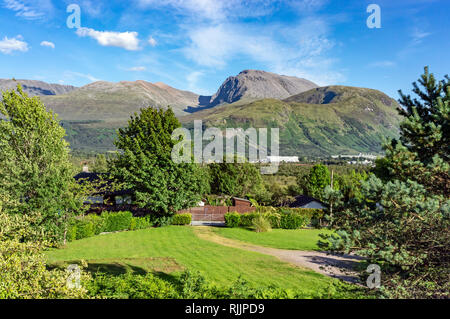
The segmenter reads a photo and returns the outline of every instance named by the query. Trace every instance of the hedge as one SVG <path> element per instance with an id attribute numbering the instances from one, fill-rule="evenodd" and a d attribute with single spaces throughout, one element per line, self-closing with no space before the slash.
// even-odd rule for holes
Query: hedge
<path id="1" fill-rule="evenodd" d="M 242 214 L 234 213 L 229 213 L 225 214 L 225 222 L 228 227 L 251 227 L 253 222 L 254 218 L 261 215 L 269 221 L 272 228 L 293 229 L 297 229 L 305 227 L 309 225 L 316 227 L 320 226 L 320 221 L 323 216 L 323 212 L 319 209 L 301 208 L 289 208 L 259 207 L 256 212 Z"/>
<path id="2" fill-rule="evenodd" d="M 153 224 L 150 218 L 150 216 L 146 216 L 144 217 L 136 217 L 132 218 L 130 225 L 130 230 L 136 230 L 149 228 L 153 226 Z"/>
<path id="3" fill-rule="evenodd" d="M 133 230 L 149 228 L 153 226 L 150 216 L 142 217 L 133 217 L 131 212 L 125 211 L 120 212 L 103 212 L 101 216 L 95 215 L 89 215 L 74 219 L 68 228 L 66 236 L 67 241 L 71 241 L 94 236 L 104 232 L 110 232 L 126 230 Z"/>
<path id="4" fill-rule="evenodd" d="M 187 225 L 191 224 L 192 219 L 192 215 L 189 213 L 184 213 L 180 214 L 175 214 L 172 219 L 172 224 L 175 225 Z"/>
<path id="5" fill-rule="evenodd" d="M 103 220 L 103 231 L 106 232 L 110 232 L 130 229 L 131 222 L 133 218 L 133 217 L 132 213 L 128 211 L 125 211 L 121 212 L 104 212 L 100 215 Z"/>
<path id="6" fill-rule="evenodd" d="M 236 212 L 229 212 L 224 215 L 226 225 L 229 227 L 239 227 L 241 223 L 241 214 L 240 214 Z"/>

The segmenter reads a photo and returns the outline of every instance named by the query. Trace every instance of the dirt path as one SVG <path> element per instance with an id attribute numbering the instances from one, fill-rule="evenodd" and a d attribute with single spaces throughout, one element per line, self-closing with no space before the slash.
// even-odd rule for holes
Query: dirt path
<path id="1" fill-rule="evenodd" d="M 290 250 L 265 247 L 223 237 L 212 231 L 210 227 L 204 226 L 198 226 L 193 229 L 198 237 L 202 239 L 226 246 L 252 251 L 274 256 L 281 260 L 303 268 L 308 268 L 325 275 L 352 283 L 358 283 L 358 273 L 353 270 L 354 265 L 362 258 L 351 255 L 340 255 L 317 251 L 310 251 Z"/>

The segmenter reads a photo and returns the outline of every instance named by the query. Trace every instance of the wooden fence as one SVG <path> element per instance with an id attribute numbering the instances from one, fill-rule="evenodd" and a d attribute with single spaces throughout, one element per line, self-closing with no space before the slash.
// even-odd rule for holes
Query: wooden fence
<path id="1" fill-rule="evenodd" d="M 237 212 L 241 214 L 254 211 L 257 208 L 243 205 L 233 206 L 211 206 L 207 205 L 202 207 L 194 207 L 189 209 L 181 210 L 177 212 L 178 214 L 183 213 L 190 213 L 192 216 L 192 222 L 225 222 L 224 217 L 226 213 L 231 212 Z"/>

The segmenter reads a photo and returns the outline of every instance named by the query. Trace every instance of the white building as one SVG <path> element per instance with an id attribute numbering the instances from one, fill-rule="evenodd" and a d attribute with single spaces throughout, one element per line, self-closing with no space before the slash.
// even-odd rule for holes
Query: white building
<path id="1" fill-rule="evenodd" d="M 297 156 L 267 156 L 267 161 L 273 163 L 273 162 L 277 163 L 281 162 L 290 163 L 294 163 L 299 162 L 299 157 Z"/>

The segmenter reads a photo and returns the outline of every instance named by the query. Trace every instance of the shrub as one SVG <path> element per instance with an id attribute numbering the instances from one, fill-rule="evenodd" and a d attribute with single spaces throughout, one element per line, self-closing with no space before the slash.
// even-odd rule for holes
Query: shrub
<path id="1" fill-rule="evenodd" d="M 100 273 L 95 276 L 94 280 L 88 283 L 87 288 L 89 295 L 96 298 L 131 299 L 160 299 L 177 298 L 177 292 L 173 285 L 149 273 L 145 275 L 136 275 L 131 273 L 123 274 L 116 276 L 112 276 Z"/>
<path id="2" fill-rule="evenodd" d="M 171 225 L 172 223 L 173 216 L 158 216 L 156 217 L 152 217 L 153 222 L 155 227 L 163 227 Z M 154 216 L 153 214 L 152 216 Z"/>
<path id="3" fill-rule="evenodd" d="M 185 213 L 181 214 L 176 214 L 173 216 L 172 223 L 174 225 L 187 225 L 191 224 L 192 219 L 192 215 L 189 213 Z"/>
<path id="4" fill-rule="evenodd" d="M 70 242 L 76 240 L 77 226 L 75 224 L 71 224 L 68 228 L 66 236 L 66 240 Z"/>
<path id="5" fill-rule="evenodd" d="M 75 238 L 78 240 L 84 238 L 91 237 L 95 235 L 94 230 L 94 225 L 91 221 L 86 218 L 79 220 L 76 221 L 76 234 Z"/>
<path id="6" fill-rule="evenodd" d="M 149 216 L 145 216 L 147 217 L 136 217 L 132 218 L 130 226 L 130 230 L 136 230 L 149 228 L 153 226 L 153 224 L 151 221 Z"/>
<path id="7" fill-rule="evenodd" d="M 271 225 L 270 221 L 263 216 L 261 215 L 260 215 L 253 219 L 252 223 L 253 227 L 256 232 L 266 232 L 271 230 Z"/>
<path id="8" fill-rule="evenodd" d="M 117 212 L 111 213 L 107 212 L 103 212 L 101 216 L 103 219 L 104 223 L 104 227 L 103 231 L 108 232 L 110 232 L 130 229 L 131 223 L 131 221 L 133 217 L 131 212 L 127 211 L 122 211 L 124 212 Z"/>
<path id="9" fill-rule="evenodd" d="M 226 213 L 224 217 L 225 217 L 225 222 L 227 227 L 232 227 L 230 228 L 239 227 L 241 223 L 241 214 L 240 214 L 236 212 L 228 212 L 230 213 Z"/>
<path id="10" fill-rule="evenodd" d="M 270 227 L 276 229 L 281 227 L 281 214 L 277 213 L 271 213 L 267 212 L 269 213 L 265 213 L 261 215 L 270 222 Z"/>
<path id="11" fill-rule="evenodd" d="M 48 299 L 65 298 L 87 298 L 87 292 L 84 286 L 91 277 L 81 269 L 81 289 L 71 289 L 67 287 L 66 282 L 68 275 L 66 271 L 58 269 L 50 270 L 46 267 L 46 259 L 43 253 L 47 247 L 44 242 L 22 242 L 23 236 L 30 232 L 34 232 L 34 227 L 29 225 L 29 216 L 19 215 L 20 214 L 9 215 L 0 211 L 0 299 L 39 299 L 44 298 Z"/>
<path id="12" fill-rule="evenodd" d="M 240 226 L 245 227 L 251 227 L 253 224 L 253 219 L 259 216 L 259 214 L 257 213 L 247 213 L 245 214 L 241 214 L 241 221 Z"/>
<path id="13" fill-rule="evenodd" d="M 286 211 L 281 214 L 280 226 L 284 229 L 298 229 L 304 227 L 309 223 L 310 219 L 307 217 L 298 213 L 297 213 L 290 211 Z"/>
<path id="14" fill-rule="evenodd" d="M 104 231 L 104 220 L 101 216 L 97 215 L 89 215 L 85 217 L 88 220 L 92 223 L 93 227 L 94 234 L 97 235 Z"/>

